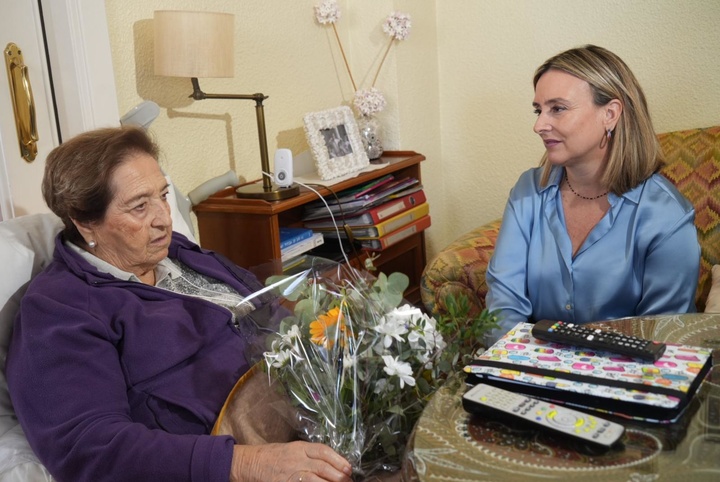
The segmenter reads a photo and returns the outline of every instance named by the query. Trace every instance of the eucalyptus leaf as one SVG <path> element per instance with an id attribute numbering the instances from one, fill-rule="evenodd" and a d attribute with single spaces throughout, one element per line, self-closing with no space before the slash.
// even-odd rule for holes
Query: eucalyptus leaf
<path id="1" fill-rule="evenodd" d="M 300 320 L 302 324 L 306 324 L 315 319 L 315 304 L 312 299 L 302 299 L 296 303 L 295 308 L 295 316 Z"/>
<path id="2" fill-rule="evenodd" d="M 387 275 L 385 275 L 385 273 L 380 272 L 377 277 L 377 279 L 374 285 L 374 288 L 379 291 L 383 291 L 387 290 L 387 286 L 388 280 Z"/>
<path id="3" fill-rule="evenodd" d="M 402 295 L 409 286 L 409 277 L 403 273 L 399 272 L 392 272 L 388 278 L 388 288 L 389 290 Z"/>
<path id="4" fill-rule="evenodd" d="M 297 320 L 295 318 L 291 317 L 287 317 L 283 319 L 282 319 L 279 326 L 279 333 L 282 334 L 286 334 L 290 329 L 293 326 L 297 324 Z"/>

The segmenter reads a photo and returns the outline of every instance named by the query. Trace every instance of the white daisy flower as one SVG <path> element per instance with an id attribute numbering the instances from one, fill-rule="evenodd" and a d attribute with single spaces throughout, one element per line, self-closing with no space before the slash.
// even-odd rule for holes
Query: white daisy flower
<path id="1" fill-rule="evenodd" d="M 398 360 L 398 357 L 394 357 L 387 355 L 382 357 L 385 364 L 384 371 L 390 376 L 396 376 L 399 378 L 400 388 L 404 388 L 404 385 L 415 386 L 416 382 L 412 375 L 412 368 L 409 363 Z"/>

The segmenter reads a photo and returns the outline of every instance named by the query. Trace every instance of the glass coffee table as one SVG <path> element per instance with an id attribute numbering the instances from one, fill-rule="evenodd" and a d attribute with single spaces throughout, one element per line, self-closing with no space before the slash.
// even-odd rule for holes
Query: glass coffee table
<path id="1" fill-rule="evenodd" d="M 468 414 L 462 409 L 461 397 L 466 389 L 462 376 L 452 379 L 434 395 L 418 422 L 407 449 L 402 472 L 404 481 L 530 481 L 534 480 L 599 481 L 720 481 L 720 363 L 720 314 L 686 314 L 628 318 L 595 324 L 618 332 L 671 343 L 708 347 L 713 349 L 713 367 L 680 420 L 671 424 L 651 424 L 600 415 L 623 424 L 626 428 L 623 447 L 598 456 L 577 450 L 572 443 L 554 438 L 551 434 L 542 431 L 522 429 Z"/>

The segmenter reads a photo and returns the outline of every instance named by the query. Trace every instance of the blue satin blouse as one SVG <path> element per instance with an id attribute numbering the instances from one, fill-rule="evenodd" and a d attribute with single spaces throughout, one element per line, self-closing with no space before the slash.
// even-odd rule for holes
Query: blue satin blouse
<path id="1" fill-rule="evenodd" d="M 555 168 L 546 187 L 540 187 L 541 167 L 524 172 L 510 193 L 493 256 L 487 270 L 488 292 L 486 302 L 489 310 L 500 310 L 500 330 L 495 330 L 491 338 L 496 339 L 521 321 L 549 319 L 580 323 L 640 315 L 695 312 L 695 295 L 699 276 L 700 250 L 694 220 L 695 213 L 692 205 L 663 175 L 655 174 L 638 186 L 622 195 L 608 194 L 610 209 L 592 230 L 574 257 L 564 217 L 559 185 L 564 172 L 563 168 Z"/>

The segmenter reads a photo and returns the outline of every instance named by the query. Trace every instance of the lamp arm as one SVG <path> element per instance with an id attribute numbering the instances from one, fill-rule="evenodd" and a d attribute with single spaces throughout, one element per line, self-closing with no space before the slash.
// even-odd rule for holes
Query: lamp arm
<path id="1" fill-rule="evenodd" d="M 216 99 L 229 99 L 252 100 L 256 101 L 256 118 L 258 129 L 258 136 L 261 160 L 262 175 L 261 173 L 263 191 L 270 192 L 273 190 L 272 182 L 270 178 L 263 173 L 270 173 L 270 171 L 265 122 L 263 101 L 269 97 L 261 93 L 249 94 L 208 94 L 202 91 L 199 85 L 199 81 L 196 77 L 192 77 L 191 80 L 193 87 L 193 93 L 189 96 L 195 100 Z"/>
<path id="2" fill-rule="evenodd" d="M 192 76 L 191 80 L 193 87 L 193 93 L 189 96 L 196 100 L 215 99 L 234 99 L 255 100 L 257 104 L 262 105 L 262 102 L 269 97 L 261 93 L 249 94 L 210 94 L 206 93 L 200 88 L 198 79 Z"/>

